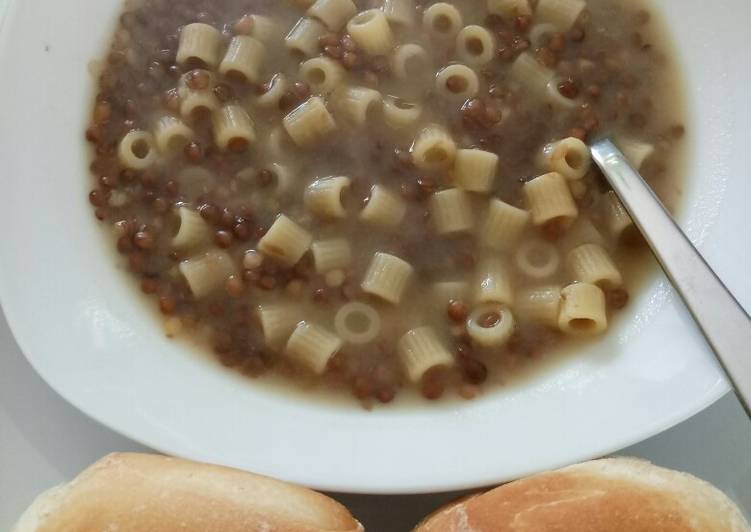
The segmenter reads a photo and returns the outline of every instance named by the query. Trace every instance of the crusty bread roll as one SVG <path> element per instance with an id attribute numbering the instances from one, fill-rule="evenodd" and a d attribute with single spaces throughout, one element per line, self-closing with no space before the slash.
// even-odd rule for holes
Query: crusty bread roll
<path id="1" fill-rule="evenodd" d="M 690 475 L 661 468 L 642 460 L 625 458 L 615 458 L 592 461 L 510 483 L 483 494 L 452 503 L 430 516 L 416 528 L 415 532 L 687 532 L 747 532 L 751 529 L 736 506 L 721 492 L 709 484 Z"/>
<path id="2" fill-rule="evenodd" d="M 356 532 L 364 529 L 341 504 L 319 493 L 279 481 L 232 469 L 159 456 L 142 454 L 112 454 L 91 466 L 70 483 L 47 492 L 37 499 L 14 528 L 14 532 L 244 532 L 254 531 L 294 532 Z"/>

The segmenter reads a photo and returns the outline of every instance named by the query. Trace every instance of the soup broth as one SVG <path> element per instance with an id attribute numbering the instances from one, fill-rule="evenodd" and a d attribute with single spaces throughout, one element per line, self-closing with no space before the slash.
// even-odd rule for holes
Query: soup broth
<path id="1" fill-rule="evenodd" d="M 552 351 L 567 341 L 603 335 L 614 315 L 628 304 L 634 274 L 624 258 L 639 253 L 640 239 L 632 221 L 590 160 L 586 141 L 611 135 L 666 203 L 672 205 L 677 195 L 684 122 L 680 85 L 660 21 L 645 3 L 619 0 L 358 1 L 144 0 L 126 4 L 102 69 L 87 138 L 96 151 L 91 167 L 95 182 L 89 198 L 99 220 L 112 226 L 115 244 L 129 270 L 162 313 L 167 335 L 193 338 L 207 344 L 222 363 L 254 378 L 271 372 L 349 393 L 364 402 L 391 402 L 401 389 L 414 386 L 428 400 L 456 393 L 466 398 L 476 397 L 491 374 Z"/>

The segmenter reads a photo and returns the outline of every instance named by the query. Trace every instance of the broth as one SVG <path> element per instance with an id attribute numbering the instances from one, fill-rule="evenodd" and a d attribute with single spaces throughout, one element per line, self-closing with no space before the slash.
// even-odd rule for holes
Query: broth
<path id="1" fill-rule="evenodd" d="M 631 264 L 643 251 L 633 225 L 590 160 L 582 140 L 612 135 L 670 207 L 678 197 L 684 127 L 681 88 L 660 21 L 643 3 L 615 0 L 514 2 L 473 2 L 385 2 L 318 1 L 309 11 L 293 2 L 218 0 L 146 0 L 125 7 L 102 73 L 87 139 L 94 145 L 92 205 L 99 220 L 113 225 L 117 248 L 143 292 L 153 297 L 162 314 L 167 334 L 205 342 L 222 363 L 255 378 L 268 373 L 353 394 L 363 402 L 391 402 L 400 389 L 411 386 L 431 400 L 452 392 L 472 399 L 488 381 L 578 338 L 597 337 L 628 300 L 638 273 Z"/>

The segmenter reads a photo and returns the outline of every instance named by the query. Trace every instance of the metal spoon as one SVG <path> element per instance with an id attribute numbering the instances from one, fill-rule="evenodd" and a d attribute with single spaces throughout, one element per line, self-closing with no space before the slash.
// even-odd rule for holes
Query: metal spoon
<path id="1" fill-rule="evenodd" d="M 723 367 L 747 413 L 751 418 L 751 318 L 734 297 L 692 244 L 648 185 L 611 140 L 606 139 L 593 144 L 590 148 L 594 160 L 603 173 L 642 233 L 666 274 L 678 292 Z"/>

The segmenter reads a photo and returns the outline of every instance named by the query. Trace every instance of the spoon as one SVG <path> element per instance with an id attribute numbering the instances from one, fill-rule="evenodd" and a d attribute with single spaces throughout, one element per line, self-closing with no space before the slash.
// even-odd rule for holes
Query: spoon
<path id="1" fill-rule="evenodd" d="M 590 146 L 592 156 L 646 240 L 667 276 L 680 295 L 733 385 L 736 393 L 747 413 L 751 418 L 751 318 L 730 292 L 686 236 L 644 180 L 610 139 L 604 139 Z"/>

